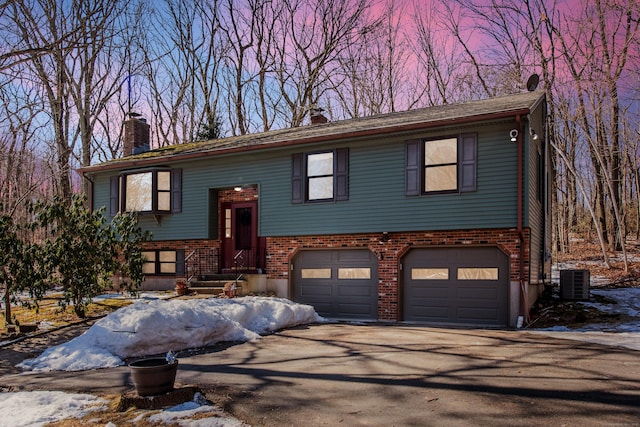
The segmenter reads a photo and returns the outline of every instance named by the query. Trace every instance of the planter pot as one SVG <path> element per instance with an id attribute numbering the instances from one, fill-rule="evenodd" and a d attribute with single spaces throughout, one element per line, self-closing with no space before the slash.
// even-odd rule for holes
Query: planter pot
<path id="1" fill-rule="evenodd" d="M 177 360 L 171 363 L 167 362 L 166 358 L 152 358 L 148 359 L 143 359 L 129 364 L 131 377 L 138 395 L 143 396 L 151 396 L 166 393 L 173 390 L 178 364 Z"/>

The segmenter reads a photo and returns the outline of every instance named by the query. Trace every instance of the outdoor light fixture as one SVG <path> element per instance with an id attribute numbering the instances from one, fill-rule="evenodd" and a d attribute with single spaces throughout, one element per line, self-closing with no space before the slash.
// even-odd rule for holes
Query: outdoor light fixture
<path id="1" fill-rule="evenodd" d="M 389 236 L 388 232 L 383 232 L 382 235 L 379 240 L 381 242 L 388 242 L 390 240 L 390 236 Z"/>
<path id="2" fill-rule="evenodd" d="M 533 140 L 535 141 L 539 139 L 539 137 L 537 133 L 536 133 L 534 129 L 530 129 L 530 135 L 532 139 Z"/>
<path id="3" fill-rule="evenodd" d="M 238 192 L 242 191 L 243 188 L 239 186 L 235 186 L 237 187 L 234 187 L 234 191 Z"/>
<path id="4" fill-rule="evenodd" d="M 512 142 L 516 142 L 519 133 L 517 129 L 512 129 L 510 132 L 510 141 Z"/>

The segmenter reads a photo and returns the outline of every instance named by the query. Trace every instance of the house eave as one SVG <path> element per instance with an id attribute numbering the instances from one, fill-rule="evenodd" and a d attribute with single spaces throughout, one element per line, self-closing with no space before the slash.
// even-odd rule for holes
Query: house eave
<path id="1" fill-rule="evenodd" d="M 227 147 L 211 147 L 200 151 L 180 152 L 166 155 L 156 154 L 147 158 L 136 156 L 130 159 L 125 158 L 104 163 L 80 168 L 78 172 L 84 175 L 113 170 L 118 170 L 145 167 L 177 161 L 184 161 L 205 158 L 213 155 L 218 156 L 254 151 L 283 148 L 293 146 L 334 141 L 338 139 L 343 140 L 374 136 L 382 136 L 397 133 L 407 133 L 448 126 L 504 119 L 512 117 L 523 116 L 530 114 L 545 96 L 540 96 L 533 105 L 531 104 L 514 109 L 447 118 L 384 126 L 372 126 L 368 128 L 349 131 L 342 131 L 330 132 L 317 135 L 300 136 L 273 142 L 257 143 Z M 310 130 L 316 126 L 330 126 L 331 122 L 326 125 L 315 125 L 309 126 Z"/>

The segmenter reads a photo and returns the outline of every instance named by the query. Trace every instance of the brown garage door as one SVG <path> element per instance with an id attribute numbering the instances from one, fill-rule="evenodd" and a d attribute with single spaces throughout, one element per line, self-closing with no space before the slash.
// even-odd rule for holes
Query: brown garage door
<path id="1" fill-rule="evenodd" d="M 338 319 L 377 320 L 377 257 L 370 250 L 304 250 L 297 253 L 293 261 L 293 279 L 294 301 L 306 304 L 312 305 L 321 316 Z"/>
<path id="2" fill-rule="evenodd" d="M 402 262 L 403 294 L 403 312 L 405 321 L 482 326 L 506 326 L 508 321 L 509 260 L 507 255 L 495 247 L 456 247 L 454 248 L 416 248 L 408 252 Z"/>

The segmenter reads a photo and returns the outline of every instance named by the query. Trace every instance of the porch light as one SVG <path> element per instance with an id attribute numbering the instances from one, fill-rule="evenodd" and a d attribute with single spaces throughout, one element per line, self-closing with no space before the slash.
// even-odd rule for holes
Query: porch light
<path id="1" fill-rule="evenodd" d="M 538 134 L 536 133 L 534 129 L 530 129 L 530 135 L 532 139 L 532 140 L 537 141 L 539 138 Z"/>

